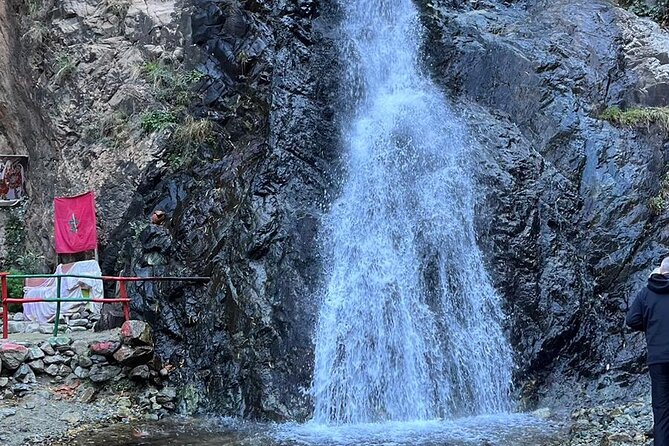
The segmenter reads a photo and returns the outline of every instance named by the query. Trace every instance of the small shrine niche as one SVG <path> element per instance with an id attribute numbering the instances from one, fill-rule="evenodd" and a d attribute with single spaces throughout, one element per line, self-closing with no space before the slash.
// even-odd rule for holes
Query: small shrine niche
<path id="1" fill-rule="evenodd" d="M 13 206 L 17 204 L 26 197 L 26 193 L 28 162 L 28 157 L 20 155 L 0 155 L 0 207 L 6 207 Z"/>

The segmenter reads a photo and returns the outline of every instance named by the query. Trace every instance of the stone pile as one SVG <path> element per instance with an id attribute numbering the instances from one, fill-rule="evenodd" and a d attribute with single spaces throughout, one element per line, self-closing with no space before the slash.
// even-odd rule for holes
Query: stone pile
<path id="1" fill-rule="evenodd" d="M 95 324 L 100 318 L 100 314 L 94 314 L 85 309 L 68 314 L 61 315 L 59 327 L 59 333 L 69 334 L 73 332 L 90 330 L 94 328 Z M 49 334 L 53 333 L 54 327 L 54 323 L 47 323 L 41 324 L 37 322 L 31 321 L 25 319 L 23 313 L 18 312 L 10 315 L 8 323 L 8 331 L 10 334 L 27 333 L 38 333 Z M 0 319 L 0 330 L 3 324 Z"/>
<path id="2" fill-rule="evenodd" d="M 568 446 L 589 446 L 593 445 L 604 446 L 652 446 L 653 442 L 651 436 L 653 421 L 650 400 L 644 399 L 614 407 L 606 407 L 602 406 L 578 409 L 571 414 L 572 422 L 569 437 Z"/>
<path id="3" fill-rule="evenodd" d="M 141 321 L 127 321 L 123 326 L 117 339 L 92 342 L 72 339 L 64 334 L 39 343 L 23 342 L 0 342 L 0 400 L 9 400 L 20 398 L 33 391 L 38 391 L 44 382 L 59 386 L 70 397 L 84 403 L 92 402 L 100 391 L 111 385 L 118 386 L 123 380 L 133 384 L 134 401 L 121 401 L 122 406 L 144 412 L 154 412 L 159 416 L 175 409 L 176 392 L 174 388 L 165 385 L 169 374 L 169 367 L 164 367 L 160 359 L 155 355 L 150 325 Z"/>

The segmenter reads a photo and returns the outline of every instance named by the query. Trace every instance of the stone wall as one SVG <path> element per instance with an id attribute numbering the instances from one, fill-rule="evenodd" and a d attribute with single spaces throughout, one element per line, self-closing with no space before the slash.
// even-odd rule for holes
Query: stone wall
<path id="1" fill-rule="evenodd" d="M 10 408 L 20 403 L 21 399 L 48 386 L 58 387 L 68 394 L 68 398 L 84 403 L 91 403 L 100 395 L 106 395 L 108 386 L 121 386 L 123 381 L 133 381 L 133 385 L 128 393 L 127 414 L 145 414 L 160 417 L 176 409 L 176 389 L 167 385 L 172 366 L 165 364 L 155 355 L 151 330 L 147 323 L 139 321 L 127 321 L 120 330 L 92 337 L 86 336 L 75 339 L 62 335 L 41 341 L 31 340 L 0 341 L 0 400 L 7 402 Z"/>

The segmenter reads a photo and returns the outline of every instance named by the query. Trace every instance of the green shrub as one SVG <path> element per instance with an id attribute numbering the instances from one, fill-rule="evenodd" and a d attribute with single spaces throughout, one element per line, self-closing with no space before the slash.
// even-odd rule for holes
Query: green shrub
<path id="1" fill-rule="evenodd" d="M 141 117 L 141 127 L 145 132 L 150 133 L 169 127 L 176 123 L 176 119 L 174 115 L 169 111 L 162 110 L 160 111 L 154 111 L 146 113 Z"/>
<path id="2" fill-rule="evenodd" d="M 17 256 L 14 262 L 22 271 L 27 271 L 27 274 L 33 274 L 38 273 L 41 268 L 42 262 L 45 256 L 36 254 L 32 252 L 27 252 L 22 255 Z"/>

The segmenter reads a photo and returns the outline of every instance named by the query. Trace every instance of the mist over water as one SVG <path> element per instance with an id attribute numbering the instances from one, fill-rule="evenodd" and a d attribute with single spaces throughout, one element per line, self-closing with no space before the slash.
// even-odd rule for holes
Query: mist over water
<path id="1" fill-rule="evenodd" d="M 476 242 L 473 213 L 475 198 L 472 167 L 477 157 L 464 129 L 439 91 L 420 69 L 419 61 L 422 32 L 416 7 L 411 0 L 340 0 L 345 16 L 341 26 L 341 43 L 349 95 L 356 109 L 343 130 L 347 173 L 341 194 L 324 220 L 323 251 L 327 272 L 316 336 L 316 363 L 312 390 L 315 403 L 314 422 L 331 424 L 426 420 L 510 410 L 509 393 L 512 364 L 511 350 L 502 332 L 499 296 L 492 286 Z"/>

